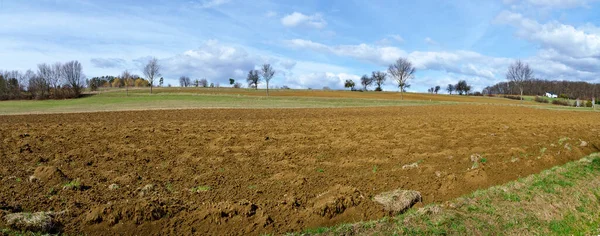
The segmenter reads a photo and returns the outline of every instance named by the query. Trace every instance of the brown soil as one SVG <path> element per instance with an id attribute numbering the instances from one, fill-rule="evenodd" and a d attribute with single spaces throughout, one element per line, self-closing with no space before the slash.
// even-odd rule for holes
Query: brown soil
<path id="1" fill-rule="evenodd" d="M 478 189 L 507 182 L 581 157 L 596 150 L 600 143 L 598 113 L 554 111 L 505 106 L 463 105 L 327 109 L 226 109 L 124 112 L 14 116 L 0 116 L 0 216 L 13 212 L 67 211 L 59 216 L 63 232 L 93 234 L 246 234 L 281 233 L 334 224 L 379 218 L 388 214 L 370 199 L 375 195 L 400 188 L 421 191 L 424 204 L 448 200 Z M 62 188 L 71 180 L 79 180 L 80 187 Z"/>

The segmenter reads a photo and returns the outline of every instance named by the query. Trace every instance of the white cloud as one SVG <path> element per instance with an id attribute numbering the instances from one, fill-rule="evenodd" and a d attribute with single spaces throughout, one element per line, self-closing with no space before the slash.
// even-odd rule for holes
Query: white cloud
<path id="1" fill-rule="evenodd" d="M 439 43 L 429 37 L 427 37 L 424 39 L 425 43 L 432 45 L 439 45 Z"/>
<path id="2" fill-rule="evenodd" d="M 100 68 L 120 68 L 124 66 L 126 62 L 124 59 L 118 58 L 93 58 L 89 61 L 91 62 L 93 66 Z"/>
<path id="3" fill-rule="evenodd" d="M 297 12 L 293 12 L 292 14 L 287 15 L 282 18 L 281 17 L 281 22 L 284 26 L 289 27 L 306 26 L 314 28 L 320 29 L 324 28 L 327 24 L 327 22 L 323 19 L 322 15 L 318 13 L 311 15 L 305 15 L 301 13 Z"/>
<path id="4" fill-rule="evenodd" d="M 377 40 L 377 44 L 382 45 L 389 45 L 395 43 L 393 42 L 399 43 L 403 43 L 404 41 L 404 39 L 399 35 L 389 35 L 378 41 Z"/>
<path id="5" fill-rule="evenodd" d="M 390 35 L 389 37 L 395 40 L 400 43 L 403 43 L 404 41 L 404 39 L 399 35 Z"/>
<path id="6" fill-rule="evenodd" d="M 342 73 L 320 72 L 313 73 L 303 74 L 299 76 L 293 76 L 286 78 L 284 83 L 291 88 L 306 88 L 321 89 L 324 87 L 328 87 L 332 89 L 340 89 L 344 88 L 344 84 L 345 80 L 350 79 L 356 82 L 360 79 L 360 76 L 346 73 Z"/>
<path id="7" fill-rule="evenodd" d="M 489 58 L 478 53 L 469 51 L 439 52 L 428 51 L 424 52 L 420 51 L 416 51 L 408 53 L 399 48 L 390 46 L 378 46 L 365 44 L 353 45 L 345 45 L 329 46 L 308 40 L 298 39 L 295 39 L 286 41 L 287 45 L 294 48 L 303 49 L 308 49 L 322 53 L 329 54 L 333 54 L 338 56 L 349 57 L 386 67 L 401 57 L 405 57 L 412 61 L 416 69 L 445 71 L 448 72 L 482 77 L 487 78 L 493 78 L 499 73 L 504 73 L 496 66 L 507 66 L 510 60 L 503 58 Z"/>
<path id="8" fill-rule="evenodd" d="M 299 39 L 285 40 L 285 44 L 293 48 L 304 49 L 308 49 L 324 53 L 329 53 L 341 56 L 349 56 L 360 60 L 372 62 L 378 64 L 387 64 L 406 54 L 405 52 L 395 47 L 385 46 L 375 46 L 366 44 L 352 45 L 347 45 L 329 46 L 308 40 Z"/>
<path id="9" fill-rule="evenodd" d="M 517 32 L 517 36 L 538 44 L 543 47 L 548 49 L 552 49 L 569 56 L 578 58 L 587 57 L 600 57 L 600 35 L 597 28 L 589 25 L 579 29 L 569 25 L 561 24 L 557 22 L 553 22 L 541 24 L 534 20 L 525 18 L 521 14 L 505 11 L 496 16 L 495 22 L 502 24 L 509 24 L 518 28 Z"/>
<path id="10" fill-rule="evenodd" d="M 181 54 L 166 58 L 160 59 L 160 63 L 163 64 L 163 75 L 167 78 L 177 78 L 182 75 L 189 76 L 193 78 L 206 78 L 212 81 L 224 83 L 231 77 L 235 78 L 254 68 L 256 60 L 261 58 L 254 56 L 250 56 L 248 52 L 243 48 L 221 44 L 218 41 L 212 40 L 207 42 L 202 46 L 197 49 L 185 51 Z"/>

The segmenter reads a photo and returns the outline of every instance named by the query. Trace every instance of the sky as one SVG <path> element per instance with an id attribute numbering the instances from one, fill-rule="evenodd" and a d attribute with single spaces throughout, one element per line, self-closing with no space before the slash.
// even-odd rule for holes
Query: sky
<path id="1" fill-rule="evenodd" d="M 178 78 L 183 75 L 229 86 L 228 78 L 245 83 L 247 72 L 269 62 L 277 71 L 270 85 L 277 87 L 343 89 L 344 80 L 351 79 L 358 85 L 361 76 L 376 71 L 386 71 L 389 65 L 402 56 L 412 62 L 417 71 L 408 91 L 424 92 L 432 86 L 443 86 L 465 79 L 476 91 L 505 80 L 505 74 L 509 65 L 518 59 L 528 63 L 534 71 L 534 77 L 542 79 L 600 82 L 600 0 L 494 0 L 466 1 L 318 0 L 289 1 L 281 0 L 44 0 L 0 0 L 0 70 L 36 70 L 37 64 L 77 60 L 82 63 L 86 76 L 118 75 L 125 70 L 142 75 L 141 67 L 153 56 L 158 59 L 166 85 L 178 86 Z M 383 88 L 390 91 L 398 91 L 397 84 L 389 77 Z"/>

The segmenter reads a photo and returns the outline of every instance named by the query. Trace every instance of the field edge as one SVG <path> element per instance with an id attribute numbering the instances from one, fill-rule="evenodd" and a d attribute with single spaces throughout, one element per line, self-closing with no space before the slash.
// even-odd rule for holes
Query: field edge
<path id="1" fill-rule="evenodd" d="M 308 229 L 300 233 L 288 233 L 287 235 L 438 235 L 490 234 L 581 235 L 595 235 L 600 234 L 600 218 L 597 214 L 600 210 L 600 153 L 592 153 L 584 158 L 509 182 L 505 184 L 491 187 L 483 190 L 478 190 L 470 194 L 440 204 L 430 204 L 419 209 L 411 209 L 405 213 L 394 217 L 386 217 L 378 220 L 337 225 L 338 226 Z"/>

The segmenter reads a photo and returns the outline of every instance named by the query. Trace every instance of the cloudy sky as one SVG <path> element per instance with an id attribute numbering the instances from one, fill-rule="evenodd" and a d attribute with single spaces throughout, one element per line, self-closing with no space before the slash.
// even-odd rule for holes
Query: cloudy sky
<path id="1" fill-rule="evenodd" d="M 286 85 L 293 88 L 343 88 L 343 81 L 347 79 L 358 81 L 361 75 L 380 70 L 385 71 L 388 65 L 400 57 L 408 58 L 418 70 L 409 91 L 425 91 L 431 86 L 455 83 L 462 78 L 473 84 L 477 90 L 503 80 L 508 65 L 518 58 L 530 64 L 538 78 L 600 82 L 600 2 L 593 0 L 486 0 L 477 1 L 457 0 L 452 1 L 314 0 L 293 1 L 275 0 L 73 0 L 0 0 L 0 70 L 19 70 L 34 69 L 38 63 L 77 60 L 82 63 L 87 76 L 116 75 L 127 69 L 141 75 L 140 67 L 151 57 L 158 57 L 166 83 L 177 85 L 177 78 L 183 75 L 226 84 L 230 77 L 243 82 L 248 71 L 264 63 L 271 63 L 277 71 L 272 83 L 276 86 Z M 395 84 L 388 80 L 384 90 L 397 90 Z"/>

